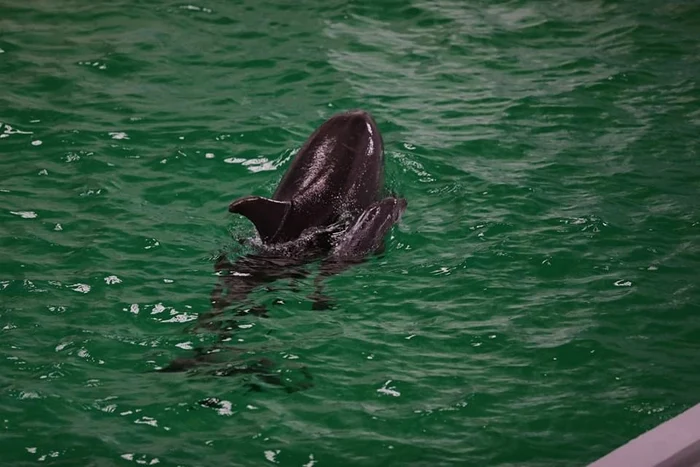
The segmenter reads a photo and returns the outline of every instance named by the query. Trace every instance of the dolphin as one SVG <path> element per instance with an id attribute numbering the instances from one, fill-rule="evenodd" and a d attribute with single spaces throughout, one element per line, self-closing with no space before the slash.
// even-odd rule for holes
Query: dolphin
<path id="1" fill-rule="evenodd" d="M 348 262 L 359 261 L 369 254 L 382 249 L 384 236 L 400 218 L 407 206 L 406 200 L 393 197 L 388 197 L 369 206 L 355 221 L 334 246 L 330 255 L 330 260 L 335 262 L 350 261 Z"/>
<path id="2" fill-rule="evenodd" d="M 384 179 L 384 164 L 383 141 L 374 119 L 367 112 L 355 110 L 335 115 L 320 126 L 309 138 L 298 152 L 278 186 L 271 199 L 257 196 L 250 196 L 231 202 L 228 211 L 246 216 L 255 226 L 264 244 L 275 244 L 297 239 L 305 230 L 315 227 L 327 227 L 338 221 L 355 217 L 378 200 Z"/>
<path id="3" fill-rule="evenodd" d="M 341 272 L 354 264 L 360 263 L 371 253 L 383 251 L 384 247 L 383 240 L 386 234 L 400 218 L 407 206 L 406 200 L 401 198 L 389 197 L 374 203 L 360 215 L 335 244 L 327 258 L 323 261 L 315 281 L 316 291 L 311 297 L 313 301 L 313 309 L 318 310 L 330 308 L 330 303 L 322 293 L 322 282 L 324 278 Z"/>
<path id="4" fill-rule="evenodd" d="M 215 267 L 220 280 L 212 291 L 212 311 L 199 318 L 206 323 L 234 302 L 243 302 L 248 294 L 258 286 L 282 279 L 294 280 L 306 276 L 305 264 L 322 258 L 314 295 L 314 309 L 326 309 L 328 302 L 321 294 L 321 280 L 363 260 L 369 255 L 382 250 L 384 237 L 405 211 L 407 204 L 405 199 L 394 196 L 382 197 L 384 178 L 384 154 L 382 137 L 372 116 L 361 109 L 335 114 L 320 126 L 301 147 L 271 197 L 248 196 L 232 201 L 228 211 L 244 216 L 253 223 L 262 244 L 254 254 L 244 256 L 232 263 L 223 255 L 218 258 Z M 182 371 L 200 363 L 211 363 L 213 354 L 198 350 L 195 359 L 177 359 L 161 371 Z M 236 316 L 253 313 L 266 317 L 266 311 L 259 306 L 237 311 Z M 234 321 L 225 323 L 226 331 L 236 330 L 238 324 Z"/>
<path id="5" fill-rule="evenodd" d="M 381 249 L 383 238 L 391 227 L 399 220 L 407 205 L 406 199 L 391 196 L 381 199 L 384 181 L 384 156 L 382 136 L 372 116 L 366 111 L 354 110 L 334 115 L 320 126 L 307 140 L 297 153 L 271 198 L 256 196 L 248 196 L 232 201 L 228 211 L 245 216 L 254 224 L 262 243 L 261 251 L 231 264 L 221 257 L 216 266 L 218 271 L 228 271 L 212 293 L 212 305 L 219 310 L 242 298 L 259 285 L 285 278 L 297 278 L 305 276 L 303 265 L 319 258 L 326 258 L 320 277 L 340 272 L 350 264 L 361 261 L 368 255 Z"/>

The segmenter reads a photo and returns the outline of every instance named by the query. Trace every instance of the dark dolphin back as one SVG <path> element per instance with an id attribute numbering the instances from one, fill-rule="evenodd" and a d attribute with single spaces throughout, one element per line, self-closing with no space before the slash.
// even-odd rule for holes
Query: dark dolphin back
<path id="1" fill-rule="evenodd" d="M 283 178 L 273 196 L 273 200 L 292 201 L 297 215 L 312 216 L 314 225 L 324 225 L 344 211 L 360 212 L 377 200 L 383 181 L 383 142 L 379 131 L 372 117 L 365 111 L 351 111 L 333 116 L 315 131 L 300 150 Z"/>
<path id="2" fill-rule="evenodd" d="M 367 112 L 356 110 L 335 115 L 319 127 L 308 139 L 292 161 L 271 199 L 255 196 L 250 196 L 236 200 L 229 207 L 230 212 L 242 214 L 252 221 L 265 244 L 284 243 L 298 238 L 306 229 L 331 227 L 340 219 L 350 219 L 358 215 L 378 199 L 384 179 L 384 165 L 383 142 L 375 122 Z"/>

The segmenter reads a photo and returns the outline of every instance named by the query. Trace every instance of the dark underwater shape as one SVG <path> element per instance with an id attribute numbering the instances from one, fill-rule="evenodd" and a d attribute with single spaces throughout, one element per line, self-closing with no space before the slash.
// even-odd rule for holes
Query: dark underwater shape
<path id="1" fill-rule="evenodd" d="M 312 295 L 315 309 L 327 308 L 328 301 L 321 293 L 321 280 L 363 260 L 366 256 L 382 249 L 384 236 L 400 218 L 407 205 L 406 200 L 394 197 L 380 198 L 384 180 L 384 158 L 382 138 L 374 120 L 367 112 L 355 110 L 335 115 L 320 126 L 309 138 L 298 152 L 271 198 L 252 196 L 235 200 L 229 207 L 230 212 L 244 215 L 254 224 L 262 242 L 257 252 L 230 262 L 223 254 L 214 265 L 220 280 L 212 291 L 212 311 L 200 317 L 198 325 L 221 332 L 223 340 L 239 327 L 235 319 L 216 321 L 227 307 L 235 303 L 242 305 L 234 316 L 253 314 L 267 318 L 267 311 L 259 306 L 244 307 L 247 297 L 256 287 L 282 279 L 299 279 L 309 274 L 305 266 L 316 260 L 323 259 L 316 283 L 316 292 Z M 214 363 L 214 355 L 200 349 L 194 357 L 175 360 L 162 371 L 184 371 L 196 365 Z M 240 369 L 229 371 L 217 370 L 216 374 L 257 373 Z"/>

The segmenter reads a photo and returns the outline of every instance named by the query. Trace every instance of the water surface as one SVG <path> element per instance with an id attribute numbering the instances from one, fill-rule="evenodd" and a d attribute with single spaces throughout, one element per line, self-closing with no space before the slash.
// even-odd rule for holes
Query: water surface
<path id="1" fill-rule="evenodd" d="M 698 402 L 700 219 L 697 198 L 700 185 L 700 9 L 695 2 L 376 1 L 154 2 L 8 1 L 0 13 L 0 362 L 1 460 L 10 465 L 266 465 L 296 466 L 375 465 L 583 465 Z M 216 281 L 212 261 L 221 250 L 238 252 L 235 237 L 254 234 L 249 222 L 227 215 L 227 203 L 245 194 L 270 195 L 304 139 L 330 115 L 353 107 L 371 111 L 384 135 L 388 187 L 408 199 L 408 211 L 387 239 L 387 252 L 326 281 L 337 308 L 323 313 L 311 310 L 312 275 L 292 289 L 285 281 L 251 296 L 270 310 L 268 320 L 250 316 L 231 343 L 251 357 L 272 359 L 287 377 L 296 378 L 302 365 L 312 373 L 315 387 L 290 394 L 276 389 L 248 393 L 245 379 L 152 372 L 215 337 L 187 332 L 196 317 L 210 310 L 209 294 Z"/>

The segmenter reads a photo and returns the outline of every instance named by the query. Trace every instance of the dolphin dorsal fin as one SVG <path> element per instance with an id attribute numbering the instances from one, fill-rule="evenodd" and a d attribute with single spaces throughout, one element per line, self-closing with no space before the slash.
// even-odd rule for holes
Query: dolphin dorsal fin
<path id="1" fill-rule="evenodd" d="M 272 241 L 283 223 L 291 208 L 291 203 L 287 201 L 279 201 L 257 196 L 249 196 L 237 200 L 230 204 L 229 211 L 243 215 L 253 223 L 257 231 L 264 243 L 268 243 Z"/>

